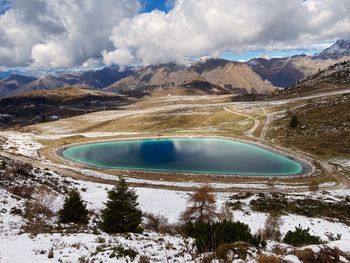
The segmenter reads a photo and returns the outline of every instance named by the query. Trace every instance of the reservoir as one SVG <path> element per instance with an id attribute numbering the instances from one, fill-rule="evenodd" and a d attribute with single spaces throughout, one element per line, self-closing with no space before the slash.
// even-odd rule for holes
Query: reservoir
<path id="1" fill-rule="evenodd" d="M 77 145 L 66 148 L 60 152 L 63 157 L 79 163 L 100 168 L 162 172 L 227 175 L 256 176 L 287 176 L 303 174 L 308 167 L 303 163 L 286 155 L 253 144 L 230 140 L 213 138 L 177 138 L 175 139 L 157 139 L 135 140 L 100 142 Z"/>

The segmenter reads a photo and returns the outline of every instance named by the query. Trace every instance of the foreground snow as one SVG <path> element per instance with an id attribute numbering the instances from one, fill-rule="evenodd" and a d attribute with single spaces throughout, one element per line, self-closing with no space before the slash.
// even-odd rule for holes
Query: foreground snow
<path id="1" fill-rule="evenodd" d="M 5 190 L 0 188 L 0 263 L 15 262 L 49 262 L 48 255 L 51 249 L 54 255 L 50 262 L 80 262 L 85 258 L 94 259 L 98 262 L 125 262 L 126 258 L 117 259 L 109 257 L 118 245 L 137 251 L 136 262 L 143 256 L 150 258 L 152 262 L 191 262 L 193 249 L 192 241 L 178 236 L 164 235 L 152 232 L 147 232 L 142 235 L 123 235 L 111 236 L 104 234 L 81 233 L 71 234 L 41 234 L 35 237 L 20 233 L 23 222 L 23 218 L 10 212 L 13 207 L 23 207 L 23 201 L 17 199 Z M 161 189 L 141 188 L 134 189 L 139 197 L 140 208 L 145 212 L 165 216 L 172 223 L 177 223 L 187 204 L 188 192 Z M 350 253 L 350 227 L 342 223 L 321 219 L 289 214 L 282 217 L 281 232 L 282 236 L 300 224 L 304 228 L 309 227 L 312 234 L 320 236 L 323 240 L 327 241 L 329 232 L 334 235 L 341 234 L 341 240 L 330 242 L 327 246 L 336 247 L 346 253 Z M 87 208 L 99 213 L 107 199 L 107 193 L 113 186 L 104 184 L 81 181 L 65 178 L 58 174 L 51 172 L 49 178 L 69 181 L 72 185 L 80 190 L 83 198 L 87 203 Z M 43 147 L 34 141 L 32 136 L 12 132 L 7 134 L 7 142 L 2 147 L 7 151 L 38 159 L 37 150 Z M 250 208 L 234 211 L 234 219 L 249 225 L 254 234 L 264 228 L 267 214 L 254 212 Z M 350 190 L 334 190 L 327 194 L 319 192 L 317 195 L 321 198 L 335 198 L 339 195 L 350 195 Z M 219 207 L 228 200 L 232 193 L 216 193 L 217 201 Z M 63 196 L 57 196 L 55 204 L 55 211 L 61 206 L 63 201 Z M 314 193 L 305 193 L 293 196 L 291 193 L 291 198 L 303 198 Z M 295 256 L 289 255 L 284 257 L 292 262 L 300 262 Z M 256 188 L 263 189 L 267 185 L 255 184 Z M 251 183 L 240 187 L 254 188 Z M 101 176 L 97 171 L 93 176 Z M 319 246 L 313 246 L 311 248 L 317 250 Z M 86 169 L 86 173 L 92 172 Z M 130 183 L 135 179 L 129 179 Z M 196 183 L 186 183 L 191 185 Z M 38 175 L 44 176 L 44 173 Z"/>

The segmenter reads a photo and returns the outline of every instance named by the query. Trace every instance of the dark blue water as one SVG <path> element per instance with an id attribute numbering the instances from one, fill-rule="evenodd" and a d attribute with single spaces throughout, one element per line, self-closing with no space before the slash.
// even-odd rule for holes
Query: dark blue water
<path id="1" fill-rule="evenodd" d="M 70 147 L 62 151 L 63 156 L 80 163 L 105 168 L 170 172 L 195 173 L 224 174 L 229 175 L 266 176 L 283 176 L 299 174 L 303 172 L 303 165 L 297 161 L 269 150 L 250 144 L 235 141 L 220 139 L 166 139 L 123 141 L 106 142 L 86 144 Z"/>

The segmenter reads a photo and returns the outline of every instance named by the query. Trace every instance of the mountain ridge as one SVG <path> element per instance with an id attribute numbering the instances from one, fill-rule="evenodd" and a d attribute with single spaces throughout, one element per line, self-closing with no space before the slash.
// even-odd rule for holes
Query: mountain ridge
<path id="1" fill-rule="evenodd" d="M 264 94 L 272 92 L 275 88 L 285 88 L 290 87 L 304 78 L 343 60 L 350 60 L 350 40 L 339 40 L 328 48 L 314 56 L 302 55 L 280 58 L 254 58 L 246 62 L 241 62 L 210 58 L 202 61 L 198 61 L 187 66 L 171 63 L 132 68 L 127 68 L 122 72 L 118 66 L 86 71 L 79 74 L 64 73 L 56 76 L 49 75 L 38 78 L 14 74 L 9 77 L 0 80 L 0 98 L 16 95 L 33 90 L 48 90 L 70 86 L 74 86 L 95 89 L 102 89 L 119 93 L 137 92 L 146 94 L 155 89 L 167 89 L 177 87 L 198 88 L 198 83 L 202 83 L 212 91 L 220 86 L 219 94 L 225 90 L 230 93 L 259 93 Z"/>

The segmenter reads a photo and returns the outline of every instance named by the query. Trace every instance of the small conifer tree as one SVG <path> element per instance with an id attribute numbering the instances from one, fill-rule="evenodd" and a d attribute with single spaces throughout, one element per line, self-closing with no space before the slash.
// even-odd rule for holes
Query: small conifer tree
<path id="1" fill-rule="evenodd" d="M 290 125 L 288 125 L 292 128 L 296 128 L 298 126 L 299 122 L 299 121 L 296 115 L 294 113 L 290 121 Z"/>
<path id="2" fill-rule="evenodd" d="M 70 223 L 87 224 L 89 220 L 88 219 L 88 210 L 86 209 L 86 205 L 84 204 L 82 199 L 81 196 L 77 190 L 74 190 L 69 193 L 69 196 L 65 199 L 63 207 L 59 210 L 58 215 L 60 224 L 61 223 Z"/>
<path id="3" fill-rule="evenodd" d="M 102 230 L 108 233 L 141 232 L 143 230 L 139 227 L 142 221 L 142 211 L 138 209 L 137 196 L 134 190 L 129 189 L 125 179 L 120 178 L 117 184 L 113 189 L 108 192 L 108 200 L 106 204 L 106 208 L 102 212 L 101 218 L 101 222 L 100 226 Z"/>

